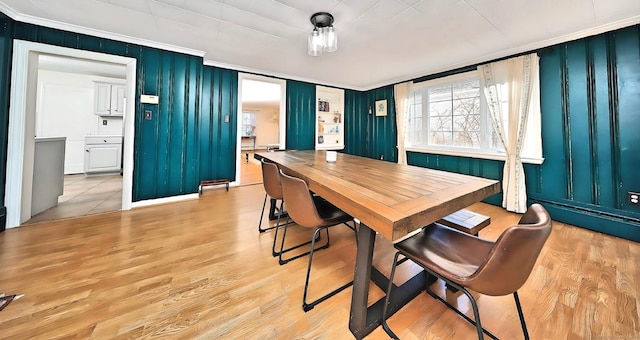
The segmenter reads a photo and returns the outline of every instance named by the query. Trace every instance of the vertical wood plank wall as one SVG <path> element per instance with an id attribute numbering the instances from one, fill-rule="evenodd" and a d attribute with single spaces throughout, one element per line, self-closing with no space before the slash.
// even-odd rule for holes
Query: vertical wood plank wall
<path id="1" fill-rule="evenodd" d="M 380 88 L 364 92 L 345 90 L 345 153 L 377 159 L 382 159 L 387 161 L 396 162 L 397 158 L 396 138 L 397 134 L 396 128 L 394 103 L 393 94 L 393 85 Z M 375 101 L 387 99 L 387 116 L 375 116 Z"/>
<path id="2" fill-rule="evenodd" d="M 640 191 L 640 180 L 637 175 L 640 162 L 640 24 L 630 27 L 550 47 L 541 54 L 540 68 L 543 147 L 545 162 L 541 165 L 525 165 L 530 202 L 543 202 L 555 219 L 607 233 L 640 241 L 640 207 L 628 205 L 626 197 L 628 191 Z M 203 66 L 202 58 L 13 21 L 4 15 L 0 15 L 0 96 L 1 176 L 5 178 L 10 68 L 13 40 L 18 39 L 136 58 L 138 62 L 138 77 L 136 87 L 134 201 L 164 197 L 196 192 L 199 180 L 219 178 L 235 179 L 238 76 L 236 71 Z M 397 160 L 395 111 L 392 85 L 366 91 L 345 90 L 345 148 L 343 152 L 393 162 Z M 287 80 L 287 149 L 314 149 L 315 141 L 315 84 Z M 408 152 L 409 164 L 498 179 L 502 177 L 502 162 Z M 141 93 L 160 95 L 161 105 L 139 104 Z M 375 101 L 387 99 L 387 117 L 375 117 Z M 154 119 L 147 121 L 142 119 L 143 110 L 152 110 Z M 500 194 L 486 200 L 494 204 L 501 204 Z M 0 190 L 4 196 L 4 181 Z"/>
<path id="3" fill-rule="evenodd" d="M 315 147 L 315 112 L 316 85 L 304 82 L 288 80 L 286 88 L 286 136 L 286 149 L 299 150 L 313 150 Z"/>
<path id="4" fill-rule="evenodd" d="M 11 68 L 13 45 L 14 21 L 2 13 L 0 13 L 0 180 L 0 231 L 5 230 L 6 222 L 5 192 L 6 174 L 7 149 L 8 143 L 8 131 L 9 109 Z"/>

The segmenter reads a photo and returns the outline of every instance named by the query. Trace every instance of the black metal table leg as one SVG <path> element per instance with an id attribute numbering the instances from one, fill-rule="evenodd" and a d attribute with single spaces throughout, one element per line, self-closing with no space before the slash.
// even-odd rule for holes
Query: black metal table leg
<path id="1" fill-rule="evenodd" d="M 351 305 L 349 325 L 350 330 L 356 339 L 362 339 L 381 325 L 383 308 L 385 301 L 384 297 L 368 307 L 369 282 L 372 281 L 385 292 L 388 286 L 388 278 L 375 268 L 372 264 L 376 233 L 364 224 L 360 224 L 360 228 L 358 232 L 358 244 Z M 422 271 L 400 286 L 394 286 L 388 309 L 388 316 L 392 315 L 426 289 L 426 287 L 437 279 L 423 271 Z"/>
<path id="2" fill-rule="evenodd" d="M 368 312 L 367 308 L 369 288 L 369 282 L 371 277 L 372 261 L 376 233 L 366 225 L 360 224 L 358 235 L 358 239 L 356 261 L 350 313 L 349 327 L 356 339 L 361 339 L 370 332 L 367 317 Z"/>

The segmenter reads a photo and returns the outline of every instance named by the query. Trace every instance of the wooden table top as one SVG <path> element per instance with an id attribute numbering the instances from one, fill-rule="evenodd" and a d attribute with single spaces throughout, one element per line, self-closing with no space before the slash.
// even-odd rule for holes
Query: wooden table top
<path id="1" fill-rule="evenodd" d="M 500 185 L 499 181 L 413 166 L 404 165 L 362 157 L 338 153 L 336 162 L 332 163 L 326 161 L 326 151 L 288 151 L 256 153 L 256 159 L 264 158 L 278 164 L 285 173 L 304 179 L 308 183 L 310 190 L 316 193 L 359 220 L 388 239 L 394 241 L 398 240 L 415 230 L 432 223 L 445 216 L 499 192 Z"/>

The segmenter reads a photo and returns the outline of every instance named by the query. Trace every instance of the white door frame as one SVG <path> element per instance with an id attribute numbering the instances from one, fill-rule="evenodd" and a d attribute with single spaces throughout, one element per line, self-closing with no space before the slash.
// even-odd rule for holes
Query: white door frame
<path id="1" fill-rule="evenodd" d="M 34 161 L 33 157 L 35 128 L 36 84 L 38 65 L 38 55 L 42 53 L 58 55 L 126 65 L 126 80 L 127 86 L 126 97 L 132 99 L 126 101 L 126 113 L 124 118 L 123 173 L 122 210 L 131 210 L 134 159 L 133 161 L 133 143 L 134 139 L 136 59 L 132 58 L 74 49 L 20 40 L 15 40 L 13 48 L 9 118 L 5 204 L 7 209 L 6 222 L 6 228 L 17 227 L 31 217 L 31 203 Z"/>
<path id="2" fill-rule="evenodd" d="M 242 145 L 241 134 L 242 120 L 242 100 L 243 80 L 252 80 L 280 85 L 281 93 L 280 91 L 279 122 L 279 149 L 286 149 L 286 80 L 282 79 L 274 78 L 252 74 L 242 73 L 238 73 L 238 96 L 237 133 L 236 171 L 236 181 L 231 183 L 236 186 L 240 181 L 240 172 L 241 162 L 243 161 L 241 149 Z"/>

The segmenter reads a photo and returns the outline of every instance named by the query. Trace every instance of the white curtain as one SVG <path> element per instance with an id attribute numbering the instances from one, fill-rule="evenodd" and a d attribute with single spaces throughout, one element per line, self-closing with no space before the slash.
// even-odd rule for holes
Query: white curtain
<path id="1" fill-rule="evenodd" d="M 497 136 L 502 143 L 506 153 L 506 159 L 503 171 L 503 180 L 502 184 L 503 196 L 502 206 L 508 210 L 524 214 L 527 208 L 527 197 L 525 181 L 525 175 L 521 159 L 523 148 L 530 148 L 541 157 L 541 142 L 539 96 L 538 56 L 534 53 L 502 61 L 478 66 L 482 90 L 487 102 L 489 111 Z"/>
<path id="2" fill-rule="evenodd" d="M 397 129 L 398 164 L 407 164 L 405 145 L 405 131 L 408 124 L 410 105 L 410 99 L 412 83 L 411 81 L 399 84 L 394 86 L 394 95 Z"/>

